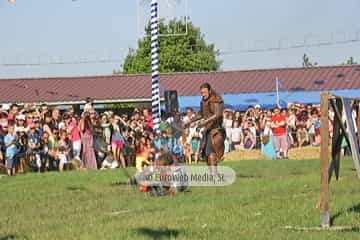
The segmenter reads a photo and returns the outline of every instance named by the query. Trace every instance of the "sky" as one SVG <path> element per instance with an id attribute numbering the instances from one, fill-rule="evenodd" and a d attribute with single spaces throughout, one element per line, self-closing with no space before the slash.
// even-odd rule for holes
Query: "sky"
<path id="1" fill-rule="evenodd" d="M 192 22 L 201 29 L 208 43 L 213 43 L 222 53 L 219 57 L 223 62 L 221 70 L 239 70 L 293 67 L 301 67 L 302 57 L 305 52 L 312 61 L 318 62 L 320 66 L 341 64 L 352 55 L 360 63 L 360 1 L 356 0 L 250 0 L 188 0 L 188 14 Z M 11 4 L 6 0 L 0 0 L 0 79 L 11 78 L 104 75 L 111 75 L 114 69 L 119 69 L 129 48 L 136 48 L 139 32 L 139 13 L 146 15 L 138 6 L 138 0 L 16 0 L 16 4 Z M 46 63 L 63 62 L 100 61 L 101 60 L 112 60 L 112 62 L 104 63 L 50 65 Z M 315 45 L 325 42 L 334 44 L 327 46 L 317 46 L 298 48 L 287 48 L 298 45 Z M 250 52 L 255 49 L 277 48 L 279 46 L 281 50 Z M 348 43 L 338 43 L 351 40 L 359 40 Z M 26 64 L 18 66 L 9 66 L 9 64 Z M 40 67 L 28 65 L 41 63 Z M 179 14 L 186 12 L 180 7 Z M 183 1 L 181 6 L 185 6 Z"/>

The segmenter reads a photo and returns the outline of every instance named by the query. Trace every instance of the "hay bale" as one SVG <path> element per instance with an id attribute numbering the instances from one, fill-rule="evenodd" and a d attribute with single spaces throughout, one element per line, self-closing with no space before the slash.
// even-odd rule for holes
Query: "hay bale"
<path id="1" fill-rule="evenodd" d="M 70 163 L 70 170 L 79 170 L 81 166 L 81 162 L 80 160 L 75 158 L 76 159 L 71 160 Z"/>
<path id="2" fill-rule="evenodd" d="M 306 146 L 308 147 L 295 148 L 289 149 L 288 155 L 289 159 L 294 160 L 303 160 L 314 159 L 318 159 L 320 155 L 320 147 Z M 243 150 L 237 150 L 239 151 L 235 151 L 225 154 L 225 159 L 226 161 L 247 160 L 271 160 L 262 154 L 260 150 L 253 150 L 249 151 Z M 330 154 L 329 157 L 330 159 Z"/>
<path id="3" fill-rule="evenodd" d="M 265 160 L 269 159 L 262 155 L 261 151 L 259 150 L 250 150 L 252 151 L 246 150 L 239 150 L 235 151 L 225 154 L 225 161 L 229 161 L 244 160 Z"/>
<path id="4" fill-rule="evenodd" d="M 289 155 L 289 159 L 298 160 L 318 159 L 319 159 L 320 153 L 320 147 L 306 146 L 307 147 L 295 148 L 290 149 L 288 155 Z M 329 159 L 331 159 L 331 148 L 329 147 L 330 148 L 329 155 Z"/>

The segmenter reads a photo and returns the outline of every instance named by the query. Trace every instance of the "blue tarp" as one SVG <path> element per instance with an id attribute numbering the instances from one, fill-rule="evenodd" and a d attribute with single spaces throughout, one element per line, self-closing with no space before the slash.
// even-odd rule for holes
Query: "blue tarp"
<path id="1" fill-rule="evenodd" d="M 266 109 L 270 109 L 276 106 L 276 92 L 263 92 L 259 93 L 252 93 L 230 94 L 225 94 L 221 95 L 224 100 L 226 108 L 243 111 L 247 109 L 249 105 L 256 106 L 254 105 L 259 104 L 262 108 Z M 307 104 L 319 104 L 321 91 L 297 91 L 293 92 L 280 92 L 279 94 L 281 107 L 286 107 L 287 103 L 296 102 Z M 179 96 L 179 102 L 180 110 L 184 111 L 186 107 L 191 107 L 195 109 L 195 110 L 199 110 L 200 106 L 199 105 L 201 100 L 201 96 Z M 354 98 L 360 96 L 360 89 L 354 89 L 350 90 L 329 90 L 330 93 L 340 96 L 344 96 Z"/>

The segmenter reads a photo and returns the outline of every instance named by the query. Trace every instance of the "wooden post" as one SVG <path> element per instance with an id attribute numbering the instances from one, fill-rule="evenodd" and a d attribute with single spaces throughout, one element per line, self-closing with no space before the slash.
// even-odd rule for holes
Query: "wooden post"
<path id="1" fill-rule="evenodd" d="M 320 223 L 323 228 L 329 228 L 330 226 L 329 200 L 329 184 L 328 179 L 329 157 L 329 118 L 328 120 L 329 94 L 327 93 L 321 93 L 321 126 L 320 130 L 321 138 L 320 161 L 321 169 L 321 182 L 320 191 L 321 189 L 320 198 Z"/>

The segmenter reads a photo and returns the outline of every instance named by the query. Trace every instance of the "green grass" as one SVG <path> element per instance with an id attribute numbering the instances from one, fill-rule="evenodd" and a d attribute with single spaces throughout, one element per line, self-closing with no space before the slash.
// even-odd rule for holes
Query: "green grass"
<path id="1" fill-rule="evenodd" d="M 200 188 L 192 187 L 190 192 L 178 194 L 174 197 L 153 198 L 128 186 L 114 183 L 127 181 L 122 170 L 108 171 L 86 171 L 61 173 L 29 174 L 22 176 L 0 178 L 0 202 L 1 206 L 0 223 L 0 240 L 7 239 L 116 239 L 300 239 L 360 239 L 360 190 L 359 183 L 351 159 L 342 160 L 341 177 L 340 182 L 332 181 L 330 188 L 330 207 L 334 226 L 353 226 L 354 229 L 340 232 L 318 231 L 298 231 L 285 229 L 286 226 L 301 227 L 319 227 L 319 210 L 315 208 L 319 195 L 319 160 L 295 161 L 252 161 L 230 162 L 223 164 L 235 169 L 237 176 L 236 182 L 231 186 L 214 188 L 204 187 Z"/>

